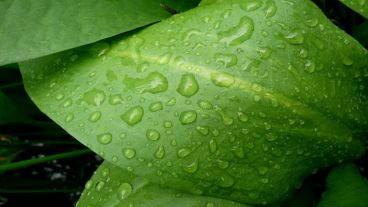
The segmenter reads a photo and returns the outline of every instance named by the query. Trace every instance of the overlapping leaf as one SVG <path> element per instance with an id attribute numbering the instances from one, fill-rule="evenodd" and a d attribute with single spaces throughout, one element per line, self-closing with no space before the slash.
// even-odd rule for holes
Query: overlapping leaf
<path id="1" fill-rule="evenodd" d="M 31 59 L 87 44 L 109 37 L 158 21 L 169 16 L 169 13 L 160 7 L 161 0 L 138 0 L 134 1 L 126 0 L 81 0 L 77 1 L 71 0 L 66 0 L 62 1 L 56 0 L 2 0 L 0 4 L 0 65 Z M 188 9 L 196 4 L 196 0 L 183 1 L 169 0 L 165 2 L 168 6 L 182 10 Z"/>
<path id="2" fill-rule="evenodd" d="M 250 207 L 250 206 L 226 200 L 202 196 L 188 194 L 175 190 L 163 188 L 154 183 L 150 183 L 147 179 L 135 176 L 133 173 L 115 166 L 105 161 L 98 169 L 90 180 L 86 183 L 86 187 L 77 205 L 81 207 L 86 206 L 123 206 L 146 207 L 155 207 L 159 206 L 164 207 L 200 207 L 204 206 L 209 207 L 219 206 L 224 207 Z"/>
<path id="3" fill-rule="evenodd" d="M 368 180 L 362 176 L 356 166 L 352 164 L 344 164 L 333 169 L 328 176 L 327 181 L 327 189 L 323 196 L 322 201 L 318 205 L 318 207 L 327 207 L 331 206 L 338 207 L 345 207 L 349 206 L 360 207 L 364 207 L 368 206 Z"/>
<path id="4" fill-rule="evenodd" d="M 250 204 L 266 204 L 280 202 L 310 173 L 324 166 L 359 157 L 364 149 L 361 138 L 367 127 L 367 98 L 366 93 L 368 53 L 361 45 L 334 26 L 310 1 L 291 0 L 285 1 L 262 0 L 243 1 L 239 0 L 206 5 L 178 15 L 147 28 L 135 35 L 110 42 L 104 42 L 21 64 L 21 69 L 28 92 L 41 109 L 76 138 L 112 163 L 160 185 L 196 194 L 225 198 Z"/>

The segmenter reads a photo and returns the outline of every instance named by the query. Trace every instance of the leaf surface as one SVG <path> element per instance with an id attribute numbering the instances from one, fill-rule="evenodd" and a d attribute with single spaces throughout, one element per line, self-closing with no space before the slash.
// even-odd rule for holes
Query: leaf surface
<path id="1" fill-rule="evenodd" d="M 202 206 L 211 207 L 217 206 L 226 207 L 251 207 L 248 205 L 242 204 L 231 201 L 220 199 L 203 196 L 193 195 L 181 192 L 176 190 L 163 188 L 157 184 L 151 183 L 146 179 L 135 175 L 127 170 L 124 170 L 105 161 L 97 170 L 91 179 L 86 183 L 84 192 L 82 194 L 77 206 L 81 207 L 86 206 L 123 206 L 146 207 L 155 207 L 159 206 L 164 207 L 204 207 Z"/>
<path id="2" fill-rule="evenodd" d="M 43 111 L 75 137 L 107 160 L 123 168 L 129 167 L 134 174 L 164 186 L 192 193 L 224 198 L 250 204 L 263 204 L 278 203 L 290 194 L 305 176 L 318 169 L 345 160 L 355 159 L 363 153 L 362 135 L 367 128 L 367 98 L 366 94 L 368 53 L 359 43 L 334 26 L 310 1 L 299 0 L 277 1 L 233 1 L 203 6 L 175 16 L 145 29 L 131 36 L 100 43 L 20 64 L 27 90 L 34 101 Z"/>
<path id="3" fill-rule="evenodd" d="M 126 0 L 81 0 L 77 1 L 71 0 L 66 0 L 62 1 L 56 0 L 1 0 L 0 5 L 0 65 L 31 59 L 87 44 L 125 32 L 160 20 L 169 16 L 169 13 L 160 6 L 161 0 L 138 0 L 134 1 Z M 170 6 L 184 10 L 196 5 L 196 0 L 182 1 L 171 0 L 167 1 Z"/>
<path id="4" fill-rule="evenodd" d="M 349 206 L 360 207 L 364 207 L 368 206 L 368 180 L 362 176 L 357 168 L 354 164 L 346 164 L 335 167 L 328 176 L 327 181 L 327 190 L 323 194 L 321 202 L 316 207 L 327 207 L 331 206 L 338 207 L 345 207 Z"/>

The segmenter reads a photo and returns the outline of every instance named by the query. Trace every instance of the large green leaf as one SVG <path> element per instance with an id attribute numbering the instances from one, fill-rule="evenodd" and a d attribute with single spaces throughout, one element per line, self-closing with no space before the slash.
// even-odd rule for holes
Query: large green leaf
<path id="1" fill-rule="evenodd" d="M 77 0 L 62 0 L 1 0 L 0 5 L 0 65 L 27 60 L 98 41 L 99 40 L 149 24 L 160 20 L 169 16 L 169 13 L 160 7 L 161 0 Z M 198 0 L 191 0 L 183 2 L 175 0 L 166 1 L 169 6 L 183 10 L 195 5 Z"/>
<path id="2" fill-rule="evenodd" d="M 75 137 L 107 160 L 121 167 L 131 169 L 135 174 L 167 187 L 193 193 L 225 198 L 251 204 L 261 204 L 276 203 L 282 200 L 300 184 L 305 176 L 322 167 L 346 160 L 357 158 L 363 153 L 362 135 L 367 128 L 367 51 L 353 39 L 337 28 L 308 0 L 272 1 L 242 1 L 238 0 L 203 6 L 178 15 L 147 28 L 135 35 L 121 38 L 110 43 L 104 42 L 75 50 L 20 64 L 26 87 L 31 97 L 43 111 Z"/>
<path id="3" fill-rule="evenodd" d="M 84 192 L 82 194 L 77 206 L 83 207 L 88 206 L 119 206 L 123 207 L 127 206 L 142 207 L 174 207 L 213 207 L 217 206 L 226 207 L 250 207 L 247 205 L 238 203 L 231 201 L 220 199 L 203 196 L 193 195 L 170 189 L 163 188 L 154 183 L 150 183 L 146 178 L 138 177 L 128 170 L 124 170 L 105 161 L 97 170 L 91 179 L 86 183 Z"/>
<path id="4" fill-rule="evenodd" d="M 343 3 L 349 7 L 363 16 L 368 19 L 368 0 L 339 0 Z"/>
<path id="5" fill-rule="evenodd" d="M 317 206 L 320 207 L 368 207 L 368 181 L 365 177 L 361 176 L 359 171 L 355 165 L 351 164 L 345 164 L 334 168 L 328 176 L 327 181 L 327 190 L 323 193 L 323 197 L 321 201 Z"/>

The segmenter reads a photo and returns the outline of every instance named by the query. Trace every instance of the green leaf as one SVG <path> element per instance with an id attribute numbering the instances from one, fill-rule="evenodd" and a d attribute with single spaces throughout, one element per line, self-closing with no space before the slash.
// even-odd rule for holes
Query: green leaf
<path id="1" fill-rule="evenodd" d="M 66 0 L 62 1 L 56 0 L 1 0 L 0 5 L 0 65 L 31 59 L 87 44 L 155 22 L 160 20 L 169 16 L 169 13 L 160 6 L 161 0 L 138 0 L 134 1 L 126 0 L 80 0 L 76 2 L 73 0 Z M 184 3 L 181 1 L 171 0 L 170 5 L 174 7 L 182 8 L 183 10 L 195 5 L 195 0 L 187 1 Z"/>
<path id="2" fill-rule="evenodd" d="M 132 36 L 98 44 L 20 64 L 27 91 L 35 102 L 43 111 L 75 137 L 107 160 L 121 167 L 132 169 L 134 174 L 164 186 L 188 192 L 229 199 L 250 204 L 262 204 L 277 203 L 286 198 L 305 177 L 317 169 L 345 160 L 357 159 L 363 152 L 362 135 L 367 130 L 367 70 L 368 52 L 357 42 L 332 24 L 313 3 L 306 0 L 268 1 L 235 1 L 203 6 L 175 16 L 145 29 Z"/>
<path id="3" fill-rule="evenodd" d="M 356 12 L 360 14 L 367 19 L 368 19 L 368 1 L 366 0 L 339 0 L 343 3 L 350 8 Z"/>
<path id="4" fill-rule="evenodd" d="M 368 180 L 362 176 L 356 166 L 352 164 L 346 164 L 335 167 L 328 176 L 327 181 L 327 190 L 323 194 L 322 200 L 316 207 L 328 207 L 332 206 L 337 207 L 364 207 L 368 206 Z"/>
<path id="5" fill-rule="evenodd" d="M 84 192 L 82 194 L 77 206 L 81 207 L 86 206 L 123 206 L 146 207 L 154 207 L 158 206 L 165 207 L 198 207 L 202 206 L 211 207 L 217 206 L 226 207 L 251 207 L 248 205 L 242 204 L 231 201 L 215 198 L 184 193 L 176 190 L 163 188 L 160 185 L 150 182 L 146 178 L 138 177 L 128 170 L 124 170 L 105 161 L 95 172 L 91 179 L 86 183 Z"/>

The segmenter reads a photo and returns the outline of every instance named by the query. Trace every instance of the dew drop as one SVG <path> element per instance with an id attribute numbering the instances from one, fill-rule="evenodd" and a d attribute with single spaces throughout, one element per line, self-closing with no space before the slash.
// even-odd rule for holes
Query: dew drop
<path id="1" fill-rule="evenodd" d="M 269 168 L 263 166 L 259 166 L 257 169 L 257 170 L 260 175 L 264 175 L 268 173 L 267 172 L 269 171 Z"/>
<path id="2" fill-rule="evenodd" d="M 352 59 L 346 56 L 343 56 L 342 60 L 344 65 L 346 66 L 350 66 L 354 64 L 352 63 L 354 63 Z"/>
<path id="3" fill-rule="evenodd" d="M 65 122 L 68 123 L 70 123 L 72 120 L 73 122 L 74 116 L 73 114 L 68 114 L 65 118 Z"/>
<path id="4" fill-rule="evenodd" d="M 215 55 L 215 59 L 216 63 L 218 63 L 226 67 L 226 68 L 234 66 L 238 63 L 238 59 L 236 55 L 232 54 L 228 53 L 230 54 L 220 53 L 216 53 Z"/>
<path id="5" fill-rule="evenodd" d="M 152 129 L 148 129 L 146 132 L 146 136 L 149 140 L 154 141 L 156 141 L 160 139 L 160 133 L 156 130 Z"/>
<path id="6" fill-rule="evenodd" d="M 235 181 L 233 177 L 227 174 L 222 174 L 220 177 L 219 184 L 221 187 L 225 188 L 232 187 L 230 186 L 234 185 Z"/>
<path id="7" fill-rule="evenodd" d="M 290 44 L 295 45 L 299 45 L 304 43 L 304 38 L 303 34 L 299 31 L 297 30 L 295 30 L 285 36 L 286 41 Z"/>
<path id="8" fill-rule="evenodd" d="M 123 150 L 123 154 L 126 158 L 131 159 L 135 157 L 136 151 L 134 149 L 130 148 L 126 148 L 124 149 Z"/>
<path id="9" fill-rule="evenodd" d="M 104 144 L 105 145 L 111 143 L 112 139 L 112 134 L 110 133 L 105 133 L 100 135 L 99 136 L 98 134 L 97 139 L 100 144 Z"/>
<path id="10" fill-rule="evenodd" d="M 124 200 L 132 193 L 133 189 L 131 185 L 132 184 L 126 183 L 122 183 L 119 187 L 117 193 L 118 191 L 118 197 L 120 200 Z"/>
<path id="11" fill-rule="evenodd" d="M 97 182 L 95 187 L 97 191 L 101 191 L 103 188 L 105 184 L 103 181 L 98 181 L 100 182 Z"/>
<path id="12" fill-rule="evenodd" d="M 211 153 L 215 153 L 217 149 L 217 143 L 215 139 L 211 139 L 209 142 L 209 150 Z"/>
<path id="13" fill-rule="evenodd" d="M 247 115 L 242 112 L 239 112 L 237 113 L 239 121 L 243 122 L 247 122 L 249 119 L 249 117 Z"/>
<path id="14" fill-rule="evenodd" d="M 197 126 L 196 129 L 201 135 L 205 136 L 209 134 L 209 127 L 207 126 Z"/>
<path id="15" fill-rule="evenodd" d="M 250 39 L 253 33 L 254 29 L 254 24 L 252 19 L 246 16 L 245 16 L 241 18 L 239 22 L 236 26 L 229 29 L 228 30 L 219 32 L 218 35 L 220 42 L 224 42 L 229 45 L 232 46 L 236 46 Z"/>
<path id="16" fill-rule="evenodd" d="M 304 69 L 305 71 L 311 73 L 313 73 L 314 72 L 316 67 L 314 62 L 310 60 L 308 60 L 305 62 Z"/>
<path id="17" fill-rule="evenodd" d="M 95 111 L 97 112 L 94 112 L 90 115 L 89 120 L 91 122 L 97 122 L 101 117 L 101 112 L 99 111 Z"/>
<path id="18" fill-rule="evenodd" d="M 229 87 L 234 84 L 235 80 L 234 76 L 228 73 L 224 73 L 216 72 L 211 74 L 211 79 L 213 83 L 217 86 L 224 87 Z"/>
<path id="19" fill-rule="evenodd" d="M 82 100 L 83 101 L 89 105 L 95 106 L 97 107 L 101 105 L 105 100 L 105 95 L 104 91 L 103 91 L 95 88 L 85 93 L 84 94 Z"/>
<path id="20" fill-rule="evenodd" d="M 198 169 L 198 159 L 196 159 L 187 163 L 183 164 L 183 170 L 187 172 L 193 174 L 191 173 L 195 173 Z"/>
<path id="21" fill-rule="evenodd" d="M 277 10 L 277 7 L 275 2 L 273 1 L 275 0 L 267 0 L 266 2 L 266 6 L 263 10 L 265 14 L 265 17 L 268 18 L 272 17 L 276 14 Z"/>
<path id="22" fill-rule="evenodd" d="M 164 92 L 167 90 L 168 86 L 168 82 L 165 76 L 158 72 L 152 72 L 146 77 L 142 79 L 137 78 L 133 78 L 126 76 L 124 79 L 124 83 L 128 89 L 133 90 L 137 93 L 150 93 L 154 94 Z"/>
<path id="23" fill-rule="evenodd" d="M 144 112 L 143 108 L 140 106 L 136 106 L 131 108 L 122 115 L 121 114 L 121 119 L 127 123 L 128 125 L 133 126 L 140 122 L 142 120 L 144 113 Z"/>
<path id="24" fill-rule="evenodd" d="M 243 10 L 248 12 L 250 11 L 254 11 L 258 9 L 262 6 L 262 2 L 259 0 L 249 0 L 241 4 L 240 5 L 241 9 L 243 9 Z"/>
<path id="25" fill-rule="evenodd" d="M 197 103 L 200 108 L 204 110 L 208 110 L 213 108 L 213 106 L 209 101 L 203 100 L 199 100 Z"/>
<path id="26" fill-rule="evenodd" d="M 119 94 L 115 94 L 117 95 L 110 95 L 109 97 L 109 101 L 108 99 L 109 104 L 113 105 L 117 105 L 123 103 L 123 99 L 121 95 Z"/>
<path id="27" fill-rule="evenodd" d="M 181 82 L 180 80 L 179 86 L 177 89 L 177 90 L 181 95 L 186 97 L 190 97 L 194 95 L 198 92 L 199 87 L 195 77 L 191 74 L 186 74 L 181 77 Z"/>
<path id="28" fill-rule="evenodd" d="M 160 145 L 156 151 L 154 155 L 157 159 L 162 159 L 165 155 L 165 149 L 163 145 Z"/>
<path id="29" fill-rule="evenodd" d="M 179 121 L 184 125 L 190 124 L 196 121 L 197 117 L 197 113 L 194 111 L 185 111 L 180 114 Z"/>
<path id="30" fill-rule="evenodd" d="M 151 112 L 155 112 L 159 111 L 163 109 L 163 105 L 162 102 L 159 101 L 157 102 L 152 103 L 149 107 L 149 109 Z"/>
<path id="31" fill-rule="evenodd" d="M 179 158 L 183 158 L 189 156 L 191 154 L 191 150 L 187 148 L 182 148 L 178 150 L 177 155 Z"/>

